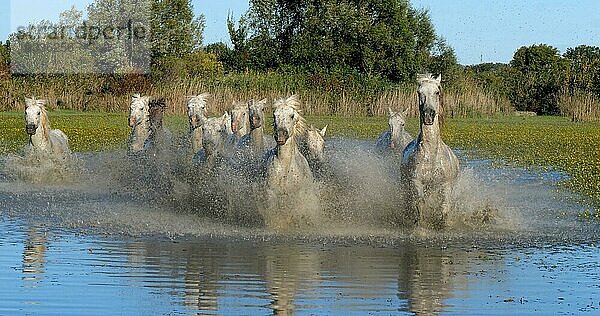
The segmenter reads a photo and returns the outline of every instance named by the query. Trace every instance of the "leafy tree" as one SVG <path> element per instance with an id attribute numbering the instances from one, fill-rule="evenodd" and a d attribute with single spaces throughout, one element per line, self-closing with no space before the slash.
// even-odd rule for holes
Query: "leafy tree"
<path id="1" fill-rule="evenodd" d="M 568 90 L 569 93 L 573 94 L 577 92 L 583 92 L 585 93 L 592 92 L 599 96 L 600 96 L 600 47 L 583 45 L 581 45 L 574 48 L 568 48 L 563 57 L 568 60 L 569 66 L 567 70 Z"/>
<path id="2" fill-rule="evenodd" d="M 8 42 L 4 45 L 1 41 L 0 44 L 0 81 L 9 79 L 10 77 L 10 59 Z"/>
<path id="3" fill-rule="evenodd" d="M 150 36 L 151 0 L 95 0 L 88 8 L 88 20 L 85 24 L 88 29 L 88 39 L 99 71 L 106 73 L 120 72 L 130 70 L 143 70 L 148 68 L 150 63 Z"/>
<path id="4" fill-rule="evenodd" d="M 519 110 L 532 111 L 542 114 L 559 114 L 559 109 L 558 104 L 567 64 L 556 48 L 545 44 L 519 48 L 510 63 L 511 67 L 510 77 L 511 83 L 511 91 L 509 98 L 514 106 Z"/>
<path id="5" fill-rule="evenodd" d="M 78 37 L 76 27 L 82 24 L 82 13 L 74 8 L 61 13 L 58 23 L 44 20 L 19 30 L 8 37 L 11 43 L 11 67 L 17 73 L 53 73 L 58 74 L 83 72 L 88 73 L 95 71 L 94 62 L 89 50 L 85 50 L 86 41 Z"/>
<path id="6" fill-rule="evenodd" d="M 199 23 L 194 23 L 194 17 L 190 0 L 152 0 L 152 18 L 151 22 L 152 38 L 152 55 L 155 60 L 165 57 L 171 57 L 180 58 L 190 54 L 197 45 L 198 36 L 197 31 L 199 27 Z"/>
<path id="7" fill-rule="evenodd" d="M 443 40 L 435 35 L 435 31 L 427 12 L 413 9 L 407 0 L 271 0 L 251 0 L 251 6 L 245 17 L 240 22 L 240 28 L 231 33 L 235 51 L 242 51 L 238 57 L 247 57 L 249 67 L 261 70 L 274 69 L 285 66 L 293 66 L 315 71 L 348 68 L 367 75 L 379 75 L 395 81 L 414 80 L 415 73 L 428 71 L 449 72 L 456 64 L 456 59 L 452 50 Z"/>

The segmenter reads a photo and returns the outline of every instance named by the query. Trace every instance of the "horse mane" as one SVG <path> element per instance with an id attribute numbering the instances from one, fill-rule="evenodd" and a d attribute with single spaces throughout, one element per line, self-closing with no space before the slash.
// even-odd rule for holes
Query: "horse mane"
<path id="1" fill-rule="evenodd" d="M 26 108 L 30 107 L 31 106 L 37 106 L 39 107 L 41 112 L 40 119 L 41 124 L 46 132 L 46 133 L 50 131 L 50 123 L 48 117 L 48 113 L 46 107 L 47 101 L 43 99 L 37 99 L 33 96 L 30 98 L 26 98 L 25 102 L 26 104 Z"/>
<path id="2" fill-rule="evenodd" d="M 275 111 L 279 108 L 285 107 L 289 107 L 293 109 L 299 117 L 295 125 L 294 129 L 295 135 L 299 136 L 304 135 L 307 131 L 308 127 L 306 121 L 302 115 L 302 111 L 299 109 L 300 103 L 298 96 L 295 94 L 287 98 L 283 98 L 278 100 L 274 103 Z"/>
<path id="3" fill-rule="evenodd" d="M 210 95 L 210 93 L 204 93 L 197 95 L 188 97 L 188 106 L 191 105 L 195 107 L 195 106 L 202 105 L 206 106 L 207 104 L 207 99 Z"/>

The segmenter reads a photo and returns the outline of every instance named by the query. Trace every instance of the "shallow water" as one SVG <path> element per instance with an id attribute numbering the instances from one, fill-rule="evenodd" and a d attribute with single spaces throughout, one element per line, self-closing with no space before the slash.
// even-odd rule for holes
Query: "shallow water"
<path id="1" fill-rule="evenodd" d="M 445 232 L 405 232 L 366 217 L 392 206 L 385 195 L 393 191 L 393 178 L 387 177 L 394 165 L 371 155 L 365 143 L 339 140 L 328 143 L 328 155 L 338 162 L 334 173 L 340 189 L 323 188 L 338 195 L 324 195 L 329 213 L 338 210 L 326 229 L 275 233 L 255 226 L 221 222 L 201 212 L 202 206 L 186 204 L 191 189 L 184 184 L 170 185 L 166 200 L 156 199 L 157 191 L 140 191 L 144 187 L 122 180 L 132 175 L 132 168 L 113 153 L 79 156 L 87 171 L 77 183 L 50 186 L 32 185 L 0 177 L 0 315 L 37 314 L 85 315 L 126 314 L 340 314 L 504 314 L 568 314 L 584 312 L 595 315 L 600 309 L 600 249 L 596 245 L 600 236 L 598 223 L 579 221 L 576 215 L 586 208 L 579 197 L 559 189 L 556 184 L 565 176 L 556 172 L 529 171 L 516 168 L 495 168 L 487 161 L 462 161 L 463 176 L 454 197 L 456 223 Z M 478 210 L 490 205 L 496 210 L 490 221 L 477 218 Z"/>

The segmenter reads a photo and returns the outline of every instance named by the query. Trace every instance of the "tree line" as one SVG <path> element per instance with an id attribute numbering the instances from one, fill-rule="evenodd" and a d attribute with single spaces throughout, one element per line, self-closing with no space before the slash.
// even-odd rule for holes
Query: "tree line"
<path id="1" fill-rule="evenodd" d="M 11 34 L 8 42 L 0 46 L 0 84 L 11 78 L 10 69 L 17 73 L 11 76 L 23 79 L 41 76 L 28 74 L 37 67 L 59 76 L 78 77 L 64 74 L 68 69 L 84 67 L 89 76 L 103 77 L 109 84 L 104 93 L 125 93 L 169 81 L 185 81 L 191 78 L 201 78 L 211 84 L 230 84 L 235 88 L 240 81 L 231 78 L 257 75 L 282 74 L 272 78 L 287 78 L 285 83 L 273 79 L 272 85 L 282 85 L 286 90 L 301 89 L 327 90 L 336 93 L 352 90 L 367 100 L 378 94 L 400 86 L 412 84 L 418 72 L 442 73 L 446 86 L 457 91 L 474 86 L 498 98 L 508 99 L 515 109 L 543 114 L 560 114 L 566 111 L 560 106 L 564 97 L 590 96 L 596 100 L 600 97 L 600 48 L 584 45 L 568 49 L 563 55 L 554 47 L 544 44 L 518 48 L 509 64 L 459 65 L 453 50 L 443 37 L 438 35 L 427 11 L 416 9 L 406 0 L 251 0 L 249 10 L 237 20 L 230 16 L 224 23 L 232 44 L 219 43 L 203 44 L 204 20 L 202 15 L 195 18 L 190 0 L 95 0 L 87 9 L 87 16 L 74 8 L 62 13 L 57 22 L 43 21 Z M 146 41 L 116 41 L 104 38 L 70 38 L 61 41 L 39 40 L 39 36 L 60 28 L 73 30 L 82 25 L 106 25 L 129 26 L 129 33 L 137 25 L 148 29 Z M 28 52 L 42 47 L 47 54 L 56 54 L 43 59 L 23 55 L 18 63 L 8 52 L 17 48 Z M 35 41 L 22 40 L 37 36 Z"/>

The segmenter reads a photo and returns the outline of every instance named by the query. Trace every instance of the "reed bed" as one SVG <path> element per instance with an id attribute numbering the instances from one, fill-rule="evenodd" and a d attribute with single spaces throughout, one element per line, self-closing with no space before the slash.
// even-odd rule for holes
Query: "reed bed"
<path id="1" fill-rule="evenodd" d="M 562 115 L 571 118 L 571 121 L 576 122 L 583 122 L 600 121 L 600 98 L 590 94 L 579 93 L 574 95 L 564 94 L 561 97 L 559 104 Z"/>
<path id="2" fill-rule="evenodd" d="M 168 82 L 154 82 L 143 76 L 134 76 L 119 78 L 95 76 L 72 76 L 45 78 L 21 77 L 0 81 L 0 110 L 22 110 L 25 97 L 34 96 L 48 100 L 48 107 L 81 111 L 114 112 L 125 112 L 129 109 L 130 98 L 133 93 L 165 97 L 171 114 L 184 114 L 186 110 L 186 102 L 187 96 L 208 92 L 212 95 L 209 100 L 209 111 L 211 115 L 218 115 L 229 109 L 235 101 L 266 98 L 270 101 L 293 94 L 298 94 L 303 104 L 303 112 L 307 115 L 331 115 L 348 117 L 387 116 L 388 108 L 399 109 L 410 109 L 409 114 L 415 118 L 418 114 L 418 109 L 415 85 L 394 85 L 376 80 L 360 82 L 348 77 L 337 80 L 292 74 L 268 73 L 266 74 L 233 74 L 215 78 L 176 79 Z M 495 97 L 476 86 L 459 89 L 448 89 L 445 94 L 445 107 L 451 117 L 476 117 L 512 113 L 508 100 Z"/>

